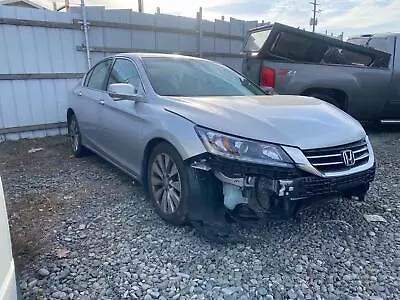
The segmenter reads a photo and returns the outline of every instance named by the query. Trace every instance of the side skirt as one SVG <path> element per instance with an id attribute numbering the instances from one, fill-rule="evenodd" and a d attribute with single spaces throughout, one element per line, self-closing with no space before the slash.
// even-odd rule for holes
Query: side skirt
<path id="1" fill-rule="evenodd" d="M 99 150 L 95 147 L 90 145 L 90 146 L 82 141 L 82 145 L 87 148 L 94 153 L 111 164 L 116 167 L 123 172 L 133 178 L 133 179 L 141 184 L 143 184 L 141 177 L 136 173 L 120 164 L 116 161 L 107 155 L 102 151 Z"/>

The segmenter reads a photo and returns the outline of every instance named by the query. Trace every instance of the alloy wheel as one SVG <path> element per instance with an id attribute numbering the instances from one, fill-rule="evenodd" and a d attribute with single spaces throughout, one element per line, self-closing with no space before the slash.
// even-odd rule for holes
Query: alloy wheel
<path id="1" fill-rule="evenodd" d="M 69 133 L 71 145 L 73 152 L 77 152 L 79 149 L 79 131 L 76 119 L 74 118 L 72 118 L 70 122 L 69 131 Z"/>
<path id="2" fill-rule="evenodd" d="M 179 172 L 176 164 L 172 158 L 168 154 L 162 153 L 156 156 L 152 164 L 151 173 L 151 181 L 152 191 L 157 204 L 164 214 L 172 214 L 178 209 L 181 199 L 181 180 Z"/>

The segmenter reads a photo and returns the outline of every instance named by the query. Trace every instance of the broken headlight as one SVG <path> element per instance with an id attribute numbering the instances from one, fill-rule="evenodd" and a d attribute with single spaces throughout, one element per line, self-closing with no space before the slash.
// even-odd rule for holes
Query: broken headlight
<path id="1" fill-rule="evenodd" d="M 197 126 L 195 128 L 197 133 L 208 152 L 220 156 L 232 159 L 254 163 L 277 166 L 286 167 L 292 166 L 292 160 L 280 146 L 273 144 L 262 142 L 254 141 L 232 136 L 225 134 L 201 127 Z"/>

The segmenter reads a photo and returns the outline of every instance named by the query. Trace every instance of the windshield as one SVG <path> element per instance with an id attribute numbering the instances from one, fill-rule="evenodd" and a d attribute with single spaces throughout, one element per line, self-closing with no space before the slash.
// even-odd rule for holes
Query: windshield
<path id="1" fill-rule="evenodd" d="M 247 79 L 234 71 L 222 65 L 209 61 L 191 59 L 156 57 L 145 57 L 143 60 L 147 74 L 153 87 L 157 94 L 164 96 L 178 96 L 183 97 L 206 96 L 236 96 L 265 95 L 265 92 Z"/>

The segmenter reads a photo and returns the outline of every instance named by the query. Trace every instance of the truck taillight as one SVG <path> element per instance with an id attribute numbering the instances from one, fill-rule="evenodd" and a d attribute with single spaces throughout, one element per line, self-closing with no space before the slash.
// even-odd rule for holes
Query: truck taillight
<path id="1" fill-rule="evenodd" d="M 260 85 L 261 87 L 265 86 L 266 87 L 270 87 L 275 88 L 275 70 L 271 68 L 266 67 L 262 67 L 260 73 Z"/>

